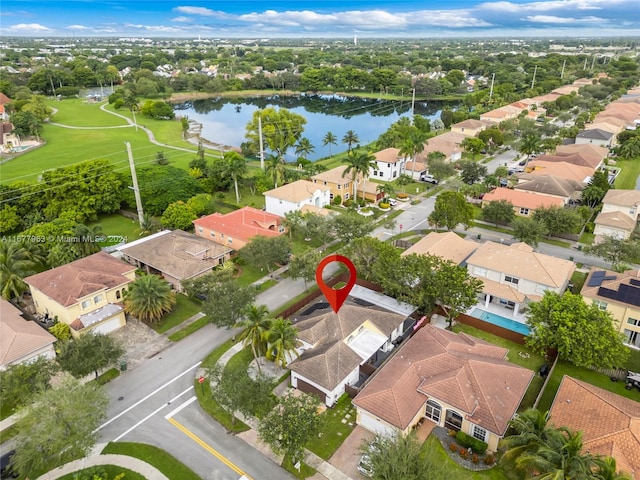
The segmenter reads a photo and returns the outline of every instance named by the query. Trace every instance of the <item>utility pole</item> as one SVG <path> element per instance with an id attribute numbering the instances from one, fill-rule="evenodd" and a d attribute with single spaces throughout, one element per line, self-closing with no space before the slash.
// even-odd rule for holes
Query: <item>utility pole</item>
<path id="1" fill-rule="evenodd" d="M 533 79 L 532 80 L 531 89 L 533 89 L 535 84 L 535 79 L 537 72 L 537 64 L 534 69 Z"/>
<path id="2" fill-rule="evenodd" d="M 415 88 L 413 88 L 412 94 L 411 113 L 411 124 L 413 127 L 414 120 L 414 116 L 415 98 Z"/>
<path id="3" fill-rule="evenodd" d="M 564 76 L 565 69 L 566 63 L 566 59 L 564 59 L 564 60 L 561 73 L 560 79 L 562 80 Z"/>
<path id="4" fill-rule="evenodd" d="M 591 66 L 591 70 L 595 69 L 594 68 L 595 63 L 596 59 L 596 55 L 594 53 L 593 58 L 592 64 Z"/>
<path id="5" fill-rule="evenodd" d="M 583 70 L 586 70 L 587 63 L 588 57 L 585 57 L 584 66 L 583 65 Z"/>
<path id="6" fill-rule="evenodd" d="M 130 166 L 130 169 L 132 177 L 133 187 L 130 187 L 134 192 L 136 203 L 138 217 L 140 226 L 143 227 L 143 216 L 144 216 L 142 204 L 137 178 L 136 170 L 132 153 L 131 147 L 129 142 L 125 142 L 126 147 Z"/>
<path id="7" fill-rule="evenodd" d="M 495 73 L 492 74 L 492 79 L 490 87 L 489 100 L 490 103 L 492 98 L 494 85 L 495 77 Z"/>
<path id="8" fill-rule="evenodd" d="M 262 170 L 264 170 L 264 157 L 263 140 L 262 131 L 261 112 L 259 112 L 258 119 L 258 123 L 259 143 L 259 147 L 260 165 Z"/>

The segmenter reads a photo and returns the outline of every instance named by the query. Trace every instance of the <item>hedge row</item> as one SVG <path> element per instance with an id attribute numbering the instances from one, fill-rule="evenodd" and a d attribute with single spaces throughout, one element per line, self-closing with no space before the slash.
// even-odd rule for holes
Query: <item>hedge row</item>
<path id="1" fill-rule="evenodd" d="M 471 448 L 474 452 L 481 455 L 485 453 L 489 445 L 485 442 L 477 439 L 461 431 L 458 431 L 455 436 L 456 438 L 456 442 L 460 445 L 467 448 Z"/>

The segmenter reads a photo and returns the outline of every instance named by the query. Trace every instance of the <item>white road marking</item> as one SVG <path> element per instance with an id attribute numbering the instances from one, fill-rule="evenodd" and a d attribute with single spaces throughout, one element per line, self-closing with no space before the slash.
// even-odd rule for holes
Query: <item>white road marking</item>
<path id="1" fill-rule="evenodd" d="M 195 387 L 191 386 L 182 392 L 172 399 L 166 404 L 163 405 L 145 417 L 123 433 L 119 436 L 113 440 L 114 442 L 118 441 L 136 428 L 163 409 L 168 405 L 170 405 L 173 401 L 177 399 L 194 388 Z"/>
<path id="2" fill-rule="evenodd" d="M 198 399 L 195 395 L 178 407 L 176 408 L 163 418 L 168 419 L 172 417 L 192 403 Z"/>
<path id="3" fill-rule="evenodd" d="M 199 366 L 202 362 L 197 362 L 196 364 L 178 375 L 143 398 L 120 413 L 104 423 L 95 430 L 94 433 L 100 430 L 111 423 L 127 413 L 131 410 L 139 405 L 172 383 L 191 371 Z"/>
<path id="4" fill-rule="evenodd" d="M 408 229 L 408 231 L 412 231 L 413 230 L 420 225 L 428 221 L 428 219 L 426 219 L 420 222 Z"/>

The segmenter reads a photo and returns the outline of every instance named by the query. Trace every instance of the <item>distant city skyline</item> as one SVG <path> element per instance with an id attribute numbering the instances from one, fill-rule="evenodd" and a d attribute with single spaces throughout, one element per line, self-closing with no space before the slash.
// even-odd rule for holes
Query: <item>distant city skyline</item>
<path id="1" fill-rule="evenodd" d="M 422 1 L 343 0 L 251 1 L 247 0 L 214 2 L 170 0 L 68 0 L 59 2 L 48 0 L 3 0 L 0 12 L 0 36 L 53 37 L 141 37 L 212 38 L 355 38 L 364 40 L 368 38 L 535 37 L 581 37 L 640 36 L 640 0 L 509 0 L 453 0 L 448 2 Z"/>

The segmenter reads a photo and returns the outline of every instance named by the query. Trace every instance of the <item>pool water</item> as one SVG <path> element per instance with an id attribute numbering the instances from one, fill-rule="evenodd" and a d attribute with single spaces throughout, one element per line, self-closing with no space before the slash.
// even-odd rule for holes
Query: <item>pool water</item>
<path id="1" fill-rule="evenodd" d="M 527 325 L 501 316 L 493 313 L 482 310 L 478 308 L 473 308 L 475 309 L 471 312 L 471 316 L 501 327 L 527 336 L 531 333 L 530 329 Z"/>

